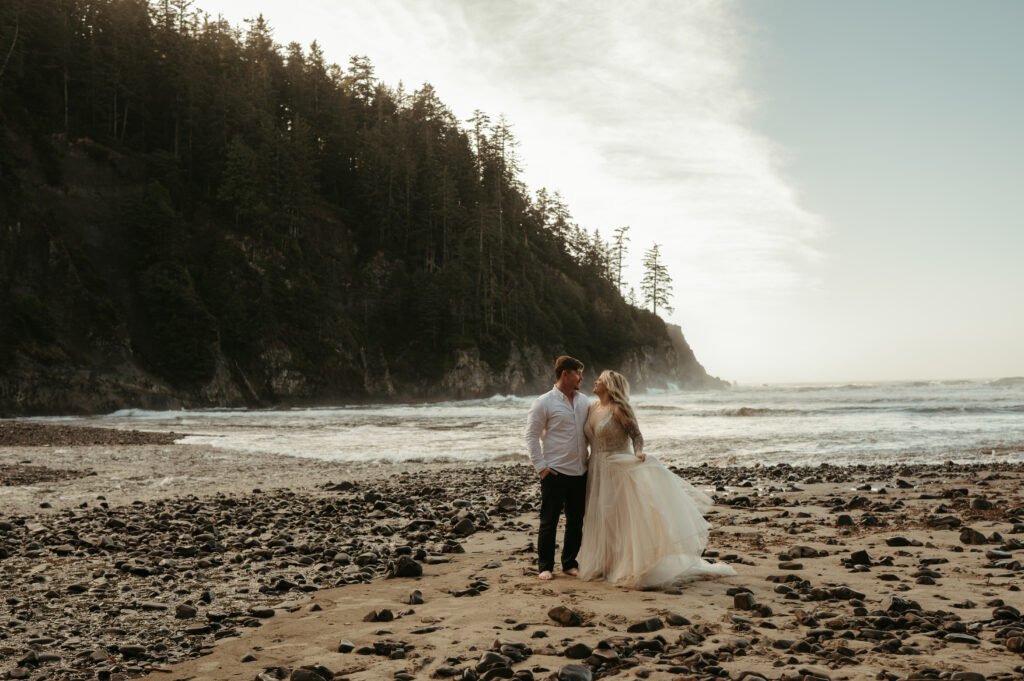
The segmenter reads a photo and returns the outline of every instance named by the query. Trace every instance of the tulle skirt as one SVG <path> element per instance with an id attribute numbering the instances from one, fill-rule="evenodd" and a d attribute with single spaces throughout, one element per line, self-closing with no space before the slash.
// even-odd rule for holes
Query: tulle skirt
<path id="1" fill-rule="evenodd" d="M 702 514 L 714 504 L 708 496 L 679 478 L 651 455 L 643 463 L 628 450 L 620 452 L 597 452 L 590 457 L 588 468 L 588 488 L 582 543 L 578 558 L 581 579 L 601 579 L 631 587 L 652 587 L 707 576 L 736 575 L 735 570 L 725 563 L 708 563 L 700 557 L 707 543 L 710 526 Z"/>

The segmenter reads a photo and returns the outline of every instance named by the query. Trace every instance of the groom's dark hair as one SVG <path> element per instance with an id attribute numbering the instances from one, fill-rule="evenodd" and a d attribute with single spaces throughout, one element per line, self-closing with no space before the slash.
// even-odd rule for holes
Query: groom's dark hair
<path id="1" fill-rule="evenodd" d="M 563 372 L 581 370 L 584 368 L 584 364 L 580 361 L 568 355 L 564 355 L 557 358 L 555 364 L 555 370 L 556 380 L 560 379 Z"/>

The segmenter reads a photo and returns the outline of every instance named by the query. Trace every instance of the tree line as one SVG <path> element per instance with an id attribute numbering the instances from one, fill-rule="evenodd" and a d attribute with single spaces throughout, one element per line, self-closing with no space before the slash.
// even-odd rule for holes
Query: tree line
<path id="1" fill-rule="evenodd" d="M 247 377 L 259 376 L 277 347 L 286 348 L 296 369 L 328 385 L 354 386 L 362 380 L 352 367 L 373 365 L 383 356 L 394 374 L 424 377 L 439 374 L 451 349 L 475 347 L 496 367 L 516 343 L 568 347 L 600 364 L 613 365 L 628 350 L 665 334 L 657 310 L 670 311 L 671 281 L 657 244 L 645 253 L 641 296 L 652 311 L 641 310 L 635 293 L 622 291 L 628 227 L 617 229 L 610 241 L 577 225 L 559 193 L 527 190 L 510 121 L 477 110 L 469 121 L 459 122 L 429 83 L 411 91 L 379 82 L 369 57 L 353 56 L 345 67 L 328 63 L 319 45 L 279 44 L 261 15 L 240 28 L 205 14 L 186 0 L 9 0 L 0 7 L 0 149 L 0 290 L 4 329 L 0 331 L 0 369 L 20 355 L 38 362 L 85 362 L 94 349 L 125 341 L 148 369 L 177 386 L 198 386 L 212 378 L 220 355 Z M 85 184 L 93 188 L 80 198 L 73 188 Z M 99 167 L 109 185 L 97 190 Z"/>

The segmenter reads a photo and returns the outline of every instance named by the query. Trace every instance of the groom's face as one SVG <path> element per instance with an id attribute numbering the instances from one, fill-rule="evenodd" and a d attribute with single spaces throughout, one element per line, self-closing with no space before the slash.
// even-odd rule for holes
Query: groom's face
<path id="1" fill-rule="evenodd" d="M 563 379 L 566 385 L 566 387 L 572 390 L 577 390 L 582 381 L 583 375 L 583 369 L 578 369 L 580 370 L 568 371 L 563 372 Z"/>

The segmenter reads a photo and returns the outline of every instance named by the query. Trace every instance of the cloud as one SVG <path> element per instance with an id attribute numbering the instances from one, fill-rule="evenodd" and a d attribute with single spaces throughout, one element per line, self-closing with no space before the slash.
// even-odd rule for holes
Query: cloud
<path id="1" fill-rule="evenodd" d="M 458 74 L 484 102 L 501 107 L 520 134 L 528 184 L 561 190 L 579 223 L 607 234 L 618 225 L 631 224 L 635 261 L 650 242 L 662 243 L 678 280 L 733 299 L 736 292 L 777 297 L 815 283 L 822 258 L 818 243 L 825 225 L 801 207 L 794 188 L 782 175 L 779 150 L 749 127 L 754 99 L 743 83 L 745 33 L 733 5 L 726 2 L 594 2 L 586 3 L 521 1 L 505 3 L 427 3 L 430 12 L 449 12 L 453 24 L 463 26 L 470 40 L 455 49 L 467 72 Z M 632 267 L 634 278 L 639 279 L 639 266 Z"/>

